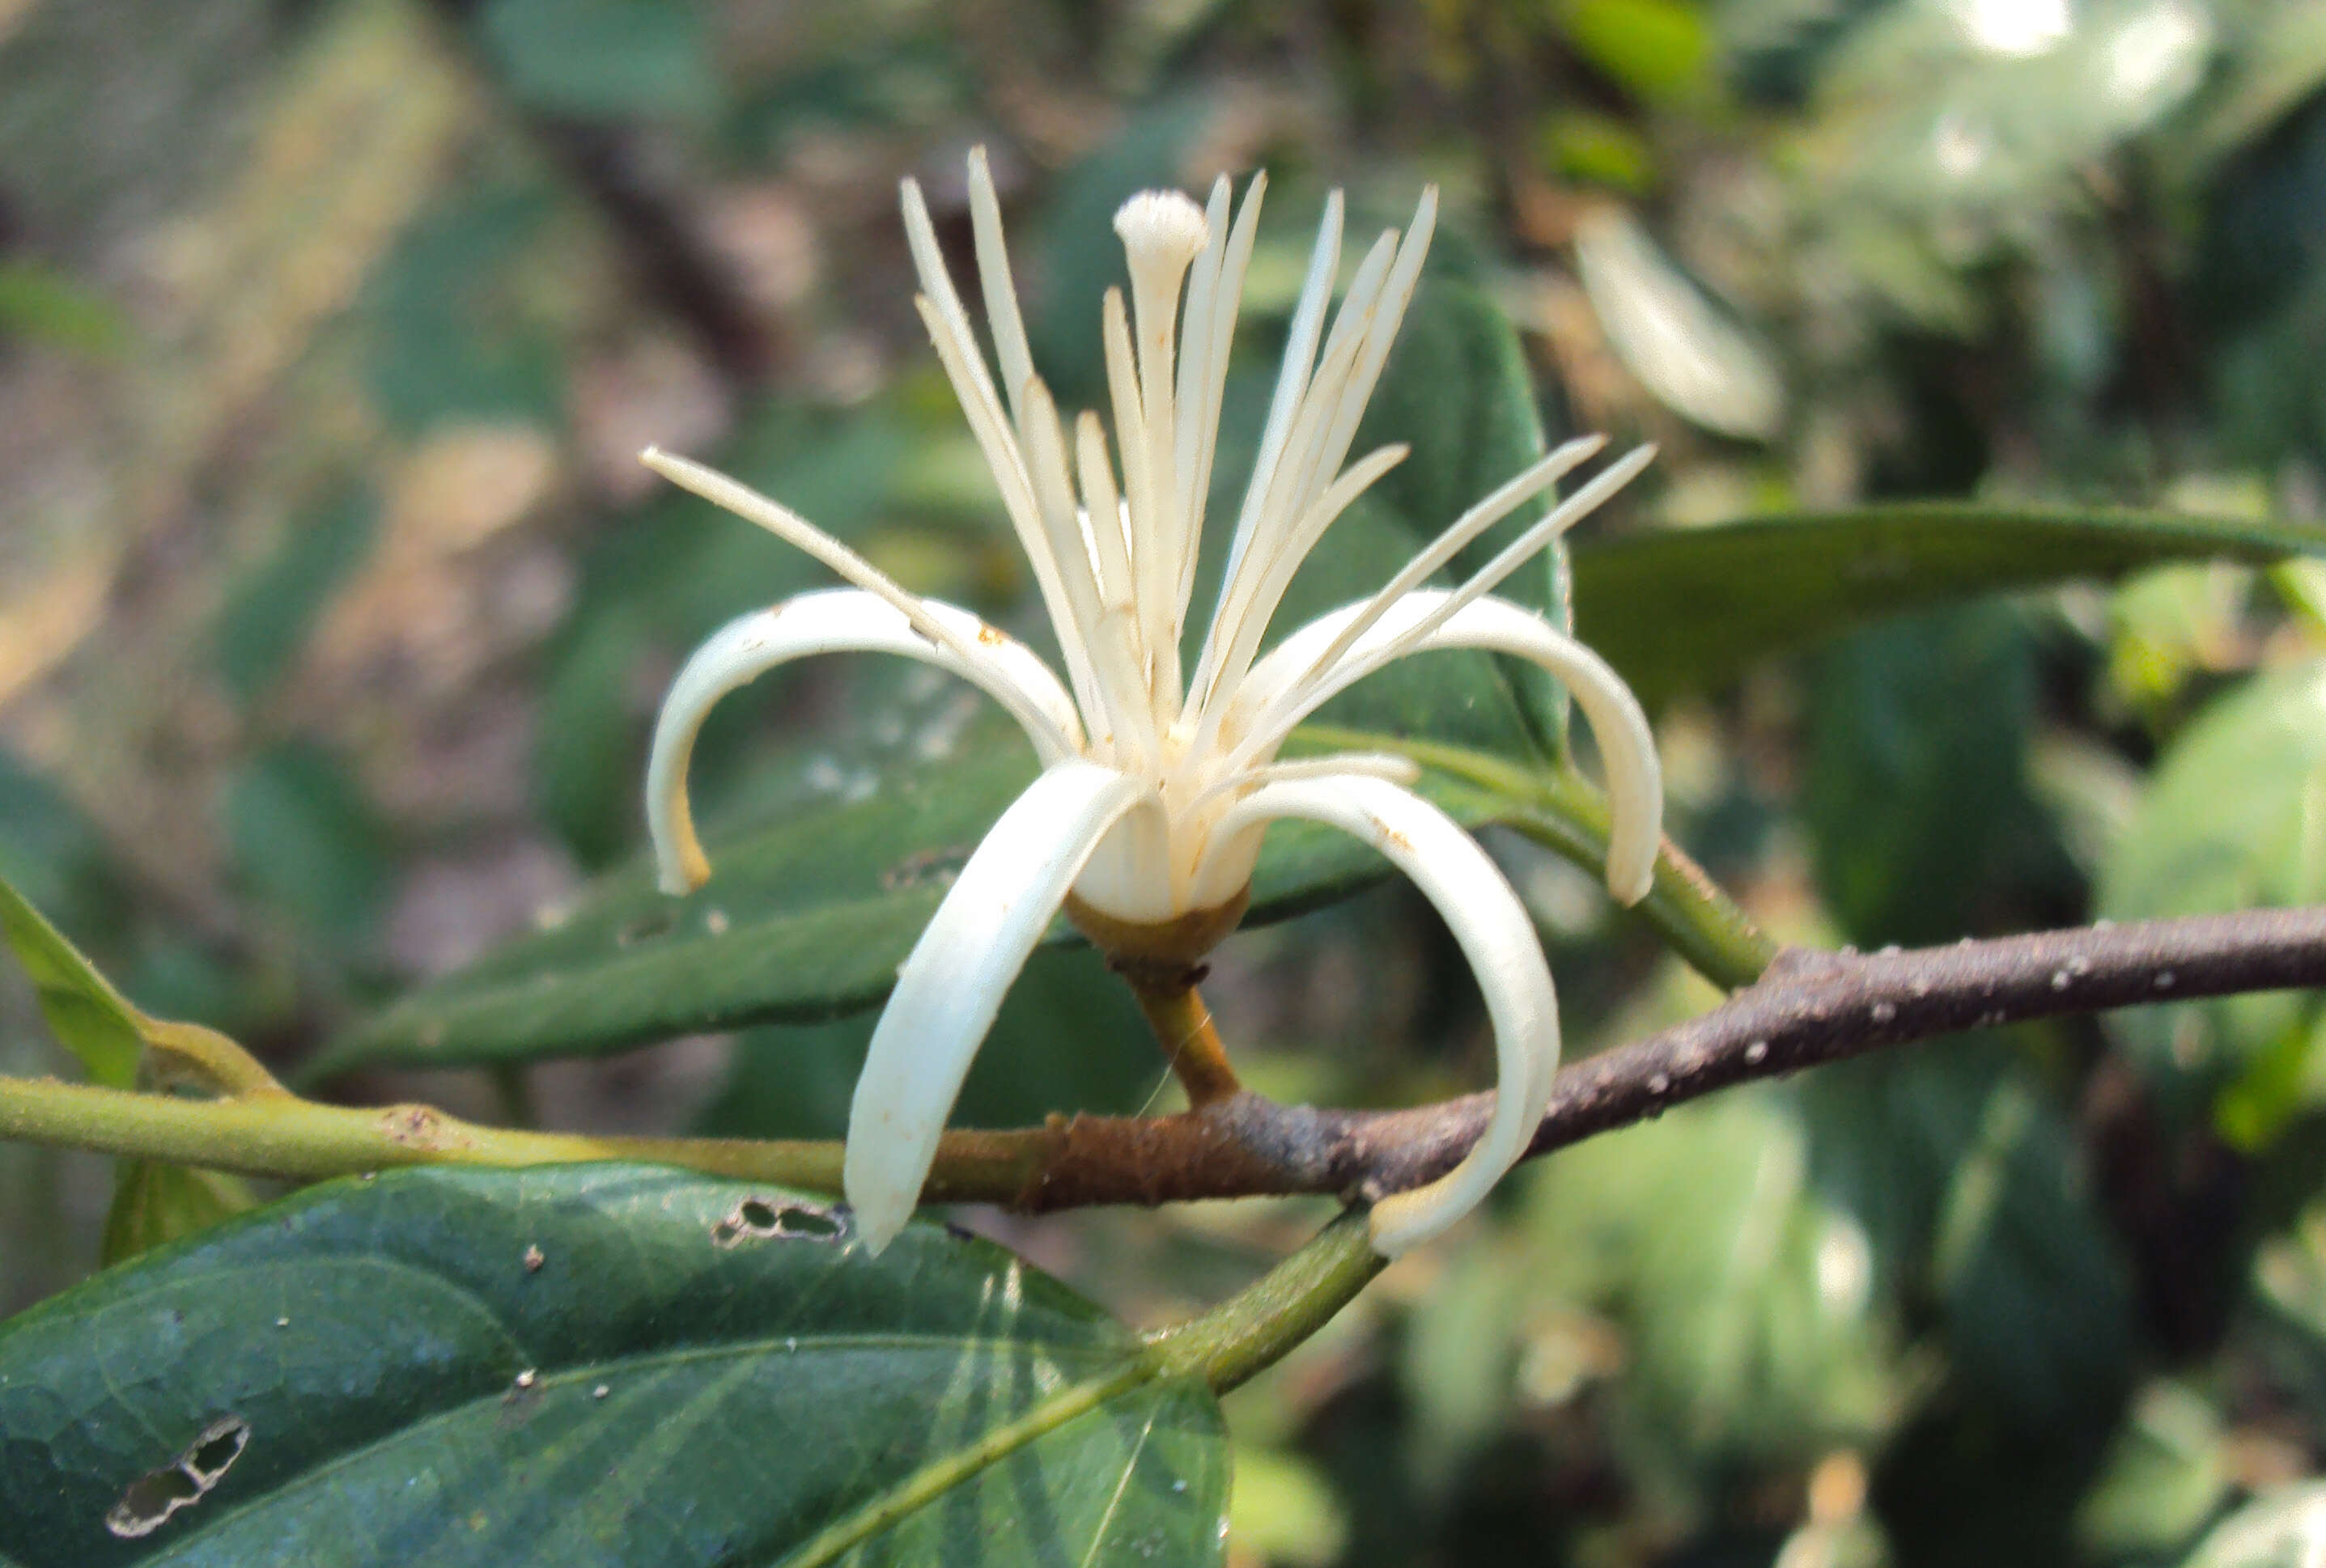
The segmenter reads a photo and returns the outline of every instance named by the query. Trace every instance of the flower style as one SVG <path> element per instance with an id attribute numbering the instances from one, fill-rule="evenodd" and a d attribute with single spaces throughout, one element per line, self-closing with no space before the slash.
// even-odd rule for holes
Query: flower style
<path id="1" fill-rule="evenodd" d="M 684 793 L 688 760 L 700 724 L 719 698 L 785 660 L 847 649 L 905 654 L 961 675 L 994 697 L 1027 732 L 1044 770 L 979 844 L 898 976 L 853 1098 L 842 1175 L 863 1238 L 877 1251 L 901 1229 L 916 1202 L 954 1099 L 1007 989 L 1062 905 L 1115 958 L 1190 967 L 1241 915 L 1267 823 L 1284 817 L 1316 819 L 1372 843 L 1415 881 L 1442 913 L 1478 974 L 1496 1040 L 1499 1097 L 1486 1133 L 1456 1168 L 1431 1184 L 1382 1200 L 1371 1214 L 1373 1245 L 1391 1257 L 1439 1232 L 1477 1202 L 1521 1153 L 1548 1101 L 1559 1039 L 1551 976 L 1525 908 L 1475 841 L 1408 786 L 1419 773 L 1405 758 L 1360 753 L 1278 762 L 1279 747 L 1314 709 L 1392 659 L 1433 649 L 1479 648 L 1535 661 L 1573 692 L 1597 736 L 1612 796 L 1611 891 L 1628 904 L 1648 892 L 1660 834 L 1661 774 L 1644 715 L 1609 666 L 1558 627 L 1490 590 L 1646 465 L 1646 448 L 1611 465 L 1453 590 L 1423 586 L 1473 540 L 1600 450 L 1599 437 L 1566 443 L 1482 499 L 1372 597 L 1317 619 L 1261 654 L 1262 637 L 1296 570 L 1337 515 L 1406 452 L 1391 446 L 1342 466 L 1419 274 L 1437 209 L 1431 188 L 1403 236 L 1385 231 L 1360 264 L 1327 331 L 1325 315 L 1342 254 L 1343 198 L 1327 201 L 1206 636 L 1184 679 L 1180 660 L 1233 328 L 1266 178 L 1256 175 L 1230 224 L 1230 181 L 1221 176 L 1205 209 L 1177 191 L 1136 195 L 1113 220 L 1129 256 L 1130 300 L 1110 289 L 1102 316 L 1115 450 L 1094 413 L 1065 422 L 1033 367 L 982 151 L 968 160 L 977 267 L 1001 383 L 998 393 L 914 181 L 902 184 L 904 218 L 922 287 L 916 302 L 998 485 L 1061 645 L 1064 682 L 1030 650 L 968 611 L 916 596 L 792 511 L 702 466 L 649 449 L 643 460 L 673 481 L 792 542 L 855 586 L 807 593 L 733 622 L 712 636 L 678 674 L 655 735 L 647 786 L 650 828 L 665 890 L 686 893 L 709 876 Z"/>

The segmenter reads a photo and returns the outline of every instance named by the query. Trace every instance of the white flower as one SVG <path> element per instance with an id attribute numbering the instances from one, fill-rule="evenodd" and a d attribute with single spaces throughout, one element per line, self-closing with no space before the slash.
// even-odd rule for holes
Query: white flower
<path id="1" fill-rule="evenodd" d="M 1191 963 L 1235 923 L 1270 821 L 1298 816 L 1333 824 L 1376 846 L 1436 903 L 1477 971 L 1496 1038 L 1500 1097 L 1487 1132 L 1457 1168 L 1433 1184 L 1382 1201 L 1371 1215 L 1375 1247 L 1390 1256 L 1437 1233 L 1474 1205 L 1519 1156 L 1547 1103 L 1559 1044 L 1552 981 L 1526 910 L 1475 840 L 1415 793 L 1411 763 L 1379 754 L 1275 761 L 1291 730 L 1327 699 L 1391 660 L 1429 649 L 1477 648 L 1534 661 L 1566 683 L 1596 730 L 1613 798 L 1610 888 L 1627 903 L 1648 891 L 1660 833 L 1661 775 L 1645 718 L 1617 675 L 1561 629 L 1488 591 L 1646 465 L 1646 449 L 1611 465 L 1456 590 L 1421 586 L 1466 545 L 1599 450 L 1599 438 L 1568 442 L 1483 499 L 1374 595 L 1309 623 L 1261 656 L 1261 641 L 1295 571 L 1339 513 L 1405 453 L 1393 446 L 1342 465 L 1419 274 L 1437 206 L 1428 190 L 1403 238 L 1385 231 L 1360 264 L 1327 332 L 1325 317 L 1341 254 L 1342 197 L 1328 199 L 1206 637 L 1184 677 L 1181 653 L 1235 316 L 1266 177 L 1254 178 L 1231 227 L 1229 181 L 1219 179 L 1206 211 L 1177 191 L 1140 194 L 1116 214 L 1132 288 L 1106 293 L 1103 319 L 1115 451 L 1093 413 L 1065 424 L 1033 369 L 982 152 L 968 163 L 977 264 L 1003 390 L 998 394 L 913 181 L 903 183 L 904 217 L 924 293 L 916 302 L 998 484 L 1061 645 L 1064 683 L 1027 648 L 967 611 L 915 596 L 794 512 L 702 466 L 649 450 L 643 460 L 674 481 L 791 541 L 856 587 L 806 594 L 730 623 L 693 656 L 675 682 L 656 734 L 647 788 L 651 831 L 665 890 L 689 892 L 710 874 L 689 816 L 684 777 L 696 730 L 717 699 L 784 660 L 846 649 L 899 653 L 960 674 L 996 698 L 1027 732 L 1045 769 L 979 844 L 898 974 L 853 1098 L 843 1182 L 868 1246 L 884 1248 L 913 1211 L 960 1085 L 1008 988 L 1064 904 L 1103 947 Z"/>

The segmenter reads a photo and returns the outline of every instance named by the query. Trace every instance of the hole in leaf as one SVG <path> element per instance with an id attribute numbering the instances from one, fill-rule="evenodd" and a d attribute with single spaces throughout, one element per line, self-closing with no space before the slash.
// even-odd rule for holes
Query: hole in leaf
<path id="1" fill-rule="evenodd" d="M 779 1202 L 760 1197 L 746 1197 L 712 1228 L 712 1244 L 721 1248 L 734 1248 L 748 1239 L 807 1239 L 833 1242 L 845 1239 L 849 1229 L 844 1206 L 827 1207 L 800 1202 Z"/>
<path id="2" fill-rule="evenodd" d="M 232 1415 L 220 1418 L 203 1430 L 181 1457 L 131 1483 L 106 1517 L 107 1529 L 117 1537 L 134 1539 L 151 1534 L 179 1510 L 197 1503 L 223 1479 L 246 1447 L 251 1432 L 247 1422 Z"/>

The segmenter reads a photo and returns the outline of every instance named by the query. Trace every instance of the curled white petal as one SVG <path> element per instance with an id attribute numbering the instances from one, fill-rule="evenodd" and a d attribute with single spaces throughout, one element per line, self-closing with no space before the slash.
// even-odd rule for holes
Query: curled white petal
<path id="1" fill-rule="evenodd" d="M 648 770 L 647 802 L 649 829 L 663 891 L 681 895 L 702 884 L 710 870 L 693 828 L 686 792 L 686 775 L 693 743 L 708 713 L 721 699 L 781 663 L 814 654 L 854 651 L 896 654 L 924 661 L 967 679 L 994 697 L 1025 729 L 1046 766 L 1078 752 L 1082 738 L 1073 702 L 1064 687 L 1032 652 L 966 610 L 937 601 L 917 600 L 917 613 L 951 635 L 935 643 L 885 598 L 856 589 L 837 589 L 807 593 L 730 622 L 698 648 L 676 677 L 658 719 Z"/>
<path id="2" fill-rule="evenodd" d="M 1391 1257 L 1439 1234 L 1476 1204 L 1522 1154 L 1547 1106 L 1559 1052 L 1559 1031 L 1552 980 L 1532 923 L 1517 895 L 1475 841 L 1429 802 L 1384 780 L 1362 777 L 1272 782 L 1244 799 L 1221 822 L 1223 840 L 1269 820 L 1293 816 L 1326 822 L 1374 845 L 1413 880 L 1441 913 L 1476 974 L 1494 1034 L 1498 1070 L 1495 1107 L 1483 1137 L 1453 1171 L 1426 1186 L 1383 1199 L 1373 1207 L 1370 1223 L 1374 1249 Z"/>
<path id="3" fill-rule="evenodd" d="M 866 1243 L 877 1254 L 903 1229 L 919 1198 L 950 1108 L 1006 993 L 1098 842 L 1125 814 L 1155 798 L 1141 780 L 1078 759 L 1050 767 L 1006 810 L 970 858 L 898 974 L 898 984 L 875 1029 L 852 1102 L 843 1164 L 843 1186 Z"/>
<path id="4" fill-rule="evenodd" d="M 1441 649 L 1475 648 L 1527 659 L 1549 672 L 1571 691 L 1590 723 L 1606 771 L 1612 828 L 1605 877 L 1612 894 L 1625 903 L 1635 903 L 1649 892 L 1661 837 L 1662 784 L 1652 734 L 1636 699 L 1616 673 L 1592 650 L 1530 611 L 1490 596 L 1462 606 L 1417 639 L 1410 635 L 1437 617 L 1452 594 L 1443 589 L 1414 590 L 1392 606 L 1321 672 L 1313 668 L 1320 654 L 1338 643 L 1351 619 L 1370 610 L 1365 603 L 1344 607 L 1300 628 L 1259 661 L 1239 694 L 1247 718 L 1240 751 L 1257 756 L 1270 749 L 1309 713 L 1350 685 L 1406 654 Z"/>

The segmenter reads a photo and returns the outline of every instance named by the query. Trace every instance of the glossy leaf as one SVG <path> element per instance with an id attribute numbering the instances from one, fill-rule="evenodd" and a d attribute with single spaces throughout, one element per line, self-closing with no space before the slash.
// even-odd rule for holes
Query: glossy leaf
<path id="1" fill-rule="evenodd" d="M 1157 1378 L 1134 1338 L 1087 1304 L 991 1245 L 917 1224 L 876 1261 L 848 1238 L 845 1213 L 785 1193 L 653 1169 L 594 1165 L 523 1173 L 413 1171 L 327 1185 L 107 1274 L 0 1327 L 0 1558 L 19 1568 L 297 1562 L 313 1568 L 756 1563 L 1218 1563 L 1228 1480 L 1217 1404 L 1198 1384 Z"/>
<path id="2" fill-rule="evenodd" d="M 413 993 L 330 1046 L 312 1071 L 320 1075 L 368 1061 L 444 1064 L 598 1052 L 693 1030 L 833 1017 L 878 1002 L 986 827 L 1034 776 L 1035 761 L 1022 745 L 982 749 L 966 761 L 864 778 L 864 798 L 805 807 L 759 829 L 709 843 L 715 874 L 697 894 L 675 899 L 658 893 L 642 864 L 613 876 L 554 928 L 505 948 L 466 970 Z M 1381 862 L 1363 845 L 1329 830 L 1290 822 L 1272 830 L 1254 885 L 1254 919 L 1296 913 L 1381 875 Z M 1488 815 L 1491 796 L 1449 781 L 1435 789 L 1440 802 L 1472 821 Z"/>
<path id="3" fill-rule="evenodd" d="M 2326 550 L 2326 531 L 2287 524 L 2244 524 L 2158 514 L 1916 503 L 1826 515 L 1749 519 L 1726 524 L 1581 541 L 1575 549 L 1576 608 L 1580 635 L 1616 666 L 1651 708 L 1682 691 L 1716 689 L 1758 662 L 1888 614 L 1990 592 L 2114 576 L 2156 561 L 2217 557 L 2257 561 Z"/>

